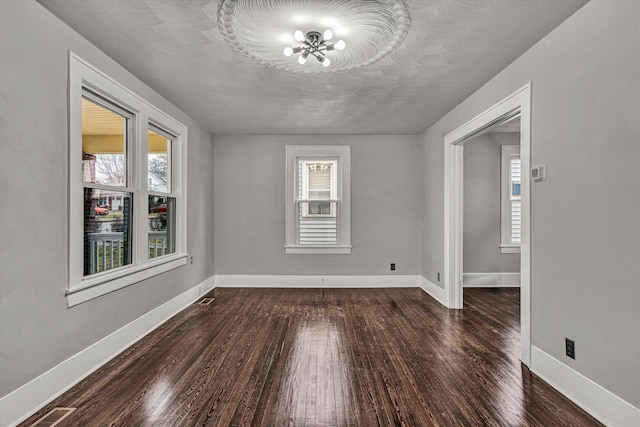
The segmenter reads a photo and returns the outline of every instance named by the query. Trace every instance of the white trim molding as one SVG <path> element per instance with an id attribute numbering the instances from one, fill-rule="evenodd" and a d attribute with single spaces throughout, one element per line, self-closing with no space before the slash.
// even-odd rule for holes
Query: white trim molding
<path id="1" fill-rule="evenodd" d="M 608 426 L 625 427 L 635 427 L 640 426 L 640 410 L 595 382 L 536 347 L 533 345 L 531 357 L 531 371 L 601 422 Z"/>
<path id="2" fill-rule="evenodd" d="M 69 188 L 68 207 L 68 284 L 66 292 L 68 308 L 186 264 L 187 250 L 187 162 L 188 128 L 184 125 L 96 68 L 69 50 L 68 55 L 68 99 L 69 137 L 68 146 L 69 164 L 68 183 Z M 131 226 L 128 247 L 129 256 L 123 266 L 100 272 L 87 273 L 85 263 L 88 258 L 85 253 L 85 208 L 84 193 L 86 189 L 94 189 L 127 193 L 134 200 L 129 220 Z M 84 182 L 81 158 L 82 149 L 82 104 L 84 97 L 104 108 L 113 108 L 127 117 L 127 137 L 124 150 L 126 178 L 123 186 L 101 184 L 97 182 Z M 149 195 L 162 195 L 176 200 L 174 237 L 174 253 L 155 259 L 149 259 L 148 208 Z M 149 192 L 147 171 L 148 129 L 155 129 L 171 136 L 170 152 L 171 184 L 170 192 Z"/>
<path id="3" fill-rule="evenodd" d="M 238 287 L 261 288 L 384 288 L 419 287 L 419 276 L 415 275 L 215 275 L 215 287 Z"/>
<path id="4" fill-rule="evenodd" d="M 351 147 L 347 145 L 337 145 L 335 146 L 286 146 L 286 175 L 285 180 L 286 184 L 285 243 L 284 248 L 286 254 L 337 254 L 346 255 L 351 254 L 351 212 L 350 161 Z M 331 163 L 337 166 L 332 169 L 331 199 L 322 200 L 336 205 L 331 209 L 335 216 L 336 226 L 336 242 L 311 244 L 301 242 L 301 218 L 300 214 L 301 204 L 309 202 L 305 189 L 308 183 L 300 182 L 305 173 L 299 174 L 299 161 Z"/>
<path id="5" fill-rule="evenodd" d="M 446 294 L 444 288 L 441 287 L 430 281 L 423 276 L 420 276 L 420 288 L 436 300 L 441 304 L 446 307 L 447 303 Z"/>
<path id="6" fill-rule="evenodd" d="M 520 283 L 521 277 L 520 273 L 463 273 L 463 286 L 466 287 L 482 288 L 505 287 L 520 287 Z"/>
<path id="7" fill-rule="evenodd" d="M 529 173 L 531 137 L 531 103 L 532 83 L 524 86 L 451 132 L 444 137 L 444 270 L 443 282 L 447 308 L 461 309 L 463 304 L 463 195 L 464 169 L 463 165 L 464 143 L 516 117 L 520 117 L 520 145 L 522 174 L 521 179 L 521 255 L 520 259 L 521 287 L 521 355 L 520 359 L 526 366 L 530 366 L 531 350 L 530 234 L 530 192 Z"/>
<path id="8" fill-rule="evenodd" d="M 513 177 L 512 166 L 512 162 L 514 158 L 520 160 L 520 145 L 502 145 L 501 150 L 500 201 L 500 208 L 501 212 L 500 221 L 500 249 L 501 253 L 520 253 L 520 244 L 517 240 L 519 235 L 514 244 L 513 209 L 513 204 L 520 201 L 519 196 L 512 196 L 512 181 Z"/>
<path id="9" fill-rule="evenodd" d="M 201 295 L 210 291 L 215 285 L 214 277 L 211 277 L 143 315 L 54 367 L 48 371 L 0 399 L 0 426 L 15 426 L 26 419 L 38 410 L 65 392 L 127 348 L 155 329 L 161 324 L 199 299 Z"/>
<path id="10" fill-rule="evenodd" d="M 520 246 L 521 245 L 501 244 L 499 245 L 500 253 L 503 254 L 512 254 L 517 253 L 517 254 L 521 253 Z"/>

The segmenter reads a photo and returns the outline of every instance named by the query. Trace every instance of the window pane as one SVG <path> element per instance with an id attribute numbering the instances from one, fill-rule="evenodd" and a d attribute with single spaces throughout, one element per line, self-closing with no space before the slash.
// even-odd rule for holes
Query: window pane
<path id="1" fill-rule="evenodd" d="M 332 173 L 331 169 L 332 165 L 325 163 L 312 163 L 308 165 L 308 186 L 309 190 L 331 190 L 331 177 Z"/>
<path id="2" fill-rule="evenodd" d="M 84 276 L 89 275 L 131 264 L 131 227 L 132 193 L 97 189 L 84 188 Z"/>
<path id="3" fill-rule="evenodd" d="M 171 184 L 170 169 L 171 140 L 149 129 L 148 134 L 148 191 L 171 193 L 170 182 Z"/>
<path id="4" fill-rule="evenodd" d="M 309 192 L 308 199 L 313 200 L 330 200 L 331 198 L 331 194 L 330 190 L 310 190 Z"/>
<path id="5" fill-rule="evenodd" d="M 83 182 L 117 186 L 126 186 L 126 162 L 125 153 L 128 122 L 127 118 L 87 99 L 82 98 L 82 142 Z"/>
<path id="6" fill-rule="evenodd" d="M 149 259 L 151 259 L 168 254 L 175 253 L 175 213 L 176 199 L 171 197 L 149 196 L 149 204 L 148 221 L 149 219 L 148 236 Z"/>
<path id="7" fill-rule="evenodd" d="M 321 244 L 336 244 L 338 235 L 337 212 L 337 202 L 299 202 L 298 216 L 299 244 L 310 244 L 314 245 Z"/>
<path id="8" fill-rule="evenodd" d="M 511 243 L 516 244 L 521 244 L 521 201 L 511 201 Z"/>
<path id="9" fill-rule="evenodd" d="M 512 157 L 510 161 L 510 169 L 511 191 L 511 199 L 516 200 L 520 198 L 521 171 L 521 159 L 518 157 Z"/>

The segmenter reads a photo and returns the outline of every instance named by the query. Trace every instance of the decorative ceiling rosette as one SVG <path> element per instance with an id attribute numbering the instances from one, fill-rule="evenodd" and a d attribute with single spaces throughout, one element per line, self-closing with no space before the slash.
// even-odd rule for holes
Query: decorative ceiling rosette
<path id="1" fill-rule="evenodd" d="M 237 52 L 267 66 L 297 73 L 320 73 L 352 70 L 379 61 L 402 44 L 410 27 L 410 15 L 405 0 L 221 0 L 218 10 L 218 27 L 225 41 Z M 322 33 L 328 29 L 333 32 L 335 39 L 344 40 L 347 48 L 325 52 L 332 65 L 323 67 L 322 62 L 314 60 L 301 64 L 292 57 L 283 55 L 284 47 L 295 46 L 294 34 L 297 30 L 305 33 L 316 31 Z"/>

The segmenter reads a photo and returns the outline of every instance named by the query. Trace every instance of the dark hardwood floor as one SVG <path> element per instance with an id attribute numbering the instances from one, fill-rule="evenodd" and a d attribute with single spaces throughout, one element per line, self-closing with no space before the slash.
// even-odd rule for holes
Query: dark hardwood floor
<path id="1" fill-rule="evenodd" d="M 211 305 L 191 305 L 23 423 L 27 427 L 55 406 L 78 407 L 61 425 L 68 426 L 366 426 L 588 426 L 601 425 L 519 363 L 519 292 L 515 289 L 465 289 L 465 310 L 449 311 L 418 289 L 217 289 L 207 295 L 216 298 Z"/>

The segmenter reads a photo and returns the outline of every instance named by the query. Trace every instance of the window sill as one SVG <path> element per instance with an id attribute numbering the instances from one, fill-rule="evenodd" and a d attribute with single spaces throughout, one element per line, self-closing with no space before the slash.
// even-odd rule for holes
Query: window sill
<path id="1" fill-rule="evenodd" d="M 288 254 L 351 254 L 352 246 L 348 245 L 286 245 L 285 248 L 285 253 Z"/>
<path id="2" fill-rule="evenodd" d="M 82 280 L 80 284 L 69 288 L 66 292 L 67 302 L 68 308 L 117 290 L 166 272 L 186 264 L 187 260 L 188 254 L 182 254 L 164 257 L 148 263 L 143 266 L 125 268 L 115 271 L 111 274 L 107 274 Z"/>
<path id="3" fill-rule="evenodd" d="M 500 249 L 500 252 L 503 254 L 516 253 L 520 253 L 521 252 L 520 245 L 516 245 L 502 244 L 503 245 L 499 245 Z"/>

